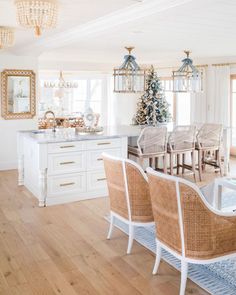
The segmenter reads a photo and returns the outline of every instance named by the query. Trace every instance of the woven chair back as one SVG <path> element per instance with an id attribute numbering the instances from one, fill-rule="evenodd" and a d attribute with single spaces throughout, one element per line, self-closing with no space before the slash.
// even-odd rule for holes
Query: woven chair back
<path id="1" fill-rule="evenodd" d="M 120 159 L 106 155 L 103 156 L 106 175 L 109 193 L 110 201 L 110 207 L 112 211 L 116 213 L 125 218 L 135 222 L 153 222 L 153 216 L 149 188 L 146 176 L 142 170 L 137 164 L 130 160 Z"/>
<path id="2" fill-rule="evenodd" d="M 111 211 L 112 211 L 123 217 L 127 219 L 129 219 L 129 215 L 127 201 L 126 197 L 125 184 L 124 176 L 123 167 L 122 161 L 117 160 L 106 157 L 103 157 L 106 176 L 108 188 L 110 203 L 110 207 Z"/>
<path id="3" fill-rule="evenodd" d="M 132 221 L 143 222 L 151 222 L 154 220 L 153 217 L 151 202 L 149 190 L 149 186 L 147 181 L 144 177 L 142 171 L 135 165 L 130 162 L 125 161 L 125 166 L 127 181 L 128 192 L 131 212 L 131 217 Z"/>
<path id="4" fill-rule="evenodd" d="M 137 142 L 140 153 L 140 154 L 145 155 L 154 155 L 160 153 L 165 153 L 167 148 L 167 128 L 163 126 L 164 127 L 158 127 L 148 126 L 150 127 L 145 127 L 142 131 L 139 137 Z"/>
<path id="5" fill-rule="evenodd" d="M 192 125 L 187 125 L 189 126 L 176 126 L 172 133 L 170 135 L 168 140 L 168 144 L 171 151 L 179 151 L 190 150 L 195 148 L 196 131 L 196 127 Z"/>
<path id="6" fill-rule="evenodd" d="M 179 187 L 180 191 L 182 212 L 184 228 L 185 252 L 186 256 L 195 259 L 210 259 L 229 254 L 236 251 L 236 242 L 235 238 L 236 232 L 236 226 L 231 217 L 221 216 L 217 215 L 209 209 L 203 201 L 202 198 L 197 190 L 186 184 L 180 183 Z"/>
<path id="7" fill-rule="evenodd" d="M 198 260 L 203 259 L 210 259 L 215 258 L 232 253 L 236 251 L 236 225 L 235 218 L 231 217 L 217 215 L 210 206 L 204 198 L 198 188 L 184 180 L 179 179 L 173 176 L 171 177 L 164 174 L 148 172 L 148 177 L 154 218 L 156 225 L 156 231 L 157 239 L 176 252 L 183 255 L 182 249 L 186 257 Z M 179 199 L 180 210 L 178 212 L 178 193 Z M 181 239 L 181 228 L 183 235 Z"/>
<path id="8" fill-rule="evenodd" d="M 180 228 L 178 212 L 178 208 L 176 190 L 176 185 L 175 181 L 171 181 L 155 175 L 148 173 L 148 177 L 152 207 L 154 219 L 156 226 L 156 233 L 158 240 L 165 244 L 170 248 L 174 250 L 179 253 L 183 252 L 182 251 Z"/>
<path id="9" fill-rule="evenodd" d="M 210 147 L 208 148 L 216 147 L 220 147 L 222 138 L 223 127 L 222 124 L 210 124 L 206 123 L 208 124 L 204 124 L 200 129 L 197 135 L 197 142 L 199 146 L 200 147 L 205 148 Z"/>

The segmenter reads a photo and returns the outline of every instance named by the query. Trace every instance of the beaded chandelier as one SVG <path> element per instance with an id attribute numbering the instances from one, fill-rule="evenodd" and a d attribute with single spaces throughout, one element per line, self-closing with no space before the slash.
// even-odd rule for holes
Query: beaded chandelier
<path id="1" fill-rule="evenodd" d="M 60 71 L 60 75 L 58 81 L 54 82 L 45 81 L 44 83 L 44 87 L 46 88 L 50 88 L 67 89 L 78 88 L 78 84 L 77 82 L 73 82 L 67 81 L 64 79 L 62 71 Z"/>
<path id="2" fill-rule="evenodd" d="M 0 26 L 0 49 L 6 48 L 10 47 L 14 45 L 14 30 L 10 28 L 6 27 Z"/>
<path id="3" fill-rule="evenodd" d="M 57 0 L 15 0 L 15 4 L 17 9 L 17 20 L 20 25 L 26 28 L 34 28 L 36 36 L 40 36 L 43 29 L 48 29 L 56 27 L 57 22 L 58 8 Z"/>

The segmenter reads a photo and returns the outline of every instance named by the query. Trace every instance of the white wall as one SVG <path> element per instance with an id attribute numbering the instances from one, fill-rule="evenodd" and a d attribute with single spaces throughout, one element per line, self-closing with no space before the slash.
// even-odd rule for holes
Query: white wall
<path id="1" fill-rule="evenodd" d="M 130 94 L 114 93 L 110 98 L 111 108 L 110 121 L 110 125 L 129 125 L 132 123 L 132 119 L 136 113 L 137 107 L 138 98 L 142 95 L 140 94 Z"/>
<path id="2" fill-rule="evenodd" d="M 20 120 L 4 120 L 1 116 L 0 119 L 0 170 L 17 169 L 17 145 L 16 136 L 18 130 L 24 130 L 37 129 L 37 121 L 36 117 L 32 119 Z M 34 70 L 36 74 L 36 80 L 37 78 L 38 63 L 37 58 L 21 56 L 7 55 L 3 55 L 3 53 L 0 57 L 0 71 L 7 69 L 23 69 Z M 37 91 L 36 96 L 37 98 Z"/>
<path id="3" fill-rule="evenodd" d="M 136 94 L 113 93 L 114 87 L 113 76 L 110 74 L 107 79 L 108 79 L 108 84 L 107 82 L 108 88 L 107 92 L 108 94 L 108 101 L 107 114 L 108 118 L 107 122 L 109 126 L 114 125 L 128 125 L 132 124 L 132 119 L 136 113 L 137 107 L 138 98 L 142 95 L 142 93 Z"/>

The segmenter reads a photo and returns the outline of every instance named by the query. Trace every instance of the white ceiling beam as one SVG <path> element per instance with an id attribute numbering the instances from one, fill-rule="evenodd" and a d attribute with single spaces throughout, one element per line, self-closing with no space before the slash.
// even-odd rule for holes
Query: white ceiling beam
<path id="1" fill-rule="evenodd" d="M 22 55 L 32 54 L 36 55 L 40 55 L 42 52 L 70 45 L 89 36 L 97 35 L 106 31 L 114 28 L 137 20 L 155 14 L 160 13 L 169 9 L 194 1 L 195 0 L 144 0 L 144 1 L 128 7 L 129 8 L 122 9 L 115 12 L 96 19 L 85 24 L 77 26 L 59 33 L 46 37 L 41 37 L 41 39 L 34 42 L 30 44 L 24 45 L 14 47 L 11 51 L 16 54 Z"/>

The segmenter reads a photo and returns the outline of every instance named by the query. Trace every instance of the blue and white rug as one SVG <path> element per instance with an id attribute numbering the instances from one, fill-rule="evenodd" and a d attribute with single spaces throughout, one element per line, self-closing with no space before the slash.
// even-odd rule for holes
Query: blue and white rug
<path id="1" fill-rule="evenodd" d="M 234 259 L 230 259 L 220 262 L 204 265 L 189 264 L 188 278 L 190 279 L 202 288 L 211 294 L 218 295 L 236 295 L 236 258 Z M 136 227 L 134 232 L 135 240 L 142 245 L 154 253 L 156 249 L 155 238 L 155 227 L 153 226 L 148 228 L 140 227 Z M 180 271 L 180 261 L 166 251 L 162 249 L 162 258 L 168 263 Z M 223 199 L 223 206 L 221 207 L 229 206 L 236 203 L 236 194 L 230 195 Z M 128 235 L 128 226 L 120 220 L 115 219 L 115 226 Z M 228 201 L 224 203 L 224 199 Z M 150 273 L 153 271 L 150 269 Z"/>

